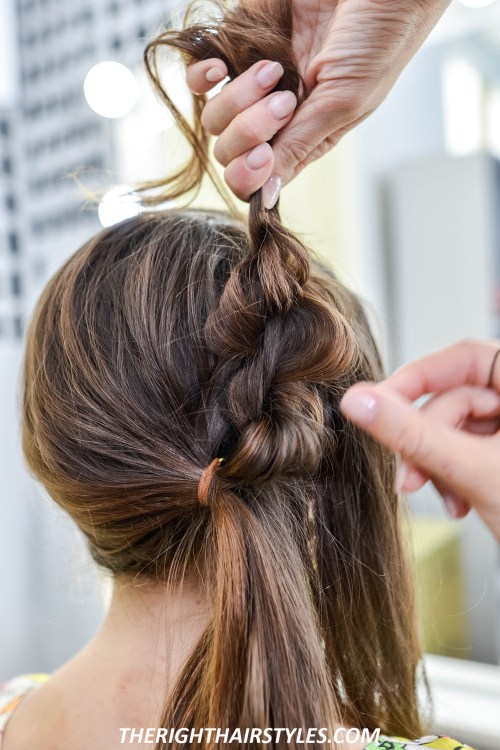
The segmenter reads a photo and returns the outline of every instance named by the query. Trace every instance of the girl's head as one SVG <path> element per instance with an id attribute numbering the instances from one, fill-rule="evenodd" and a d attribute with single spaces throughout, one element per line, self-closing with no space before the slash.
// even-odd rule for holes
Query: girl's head
<path id="1" fill-rule="evenodd" d="M 191 659 L 170 708 L 173 725 L 229 726 L 234 725 L 321 726 L 331 717 L 400 731 L 418 725 L 413 690 L 418 651 L 414 642 L 411 600 L 402 554 L 392 459 L 342 417 L 338 402 L 351 383 L 381 376 L 377 354 L 358 300 L 313 258 L 311 271 L 288 312 L 276 313 L 267 307 L 265 290 L 249 257 L 249 237 L 246 228 L 223 214 L 186 211 L 146 214 L 101 232 L 71 257 L 48 283 L 39 301 L 29 330 L 25 360 L 23 406 L 23 447 L 30 468 L 52 496 L 74 519 L 87 537 L 94 559 L 114 573 L 177 583 L 184 573 L 196 571 L 208 593 L 214 618 Z M 205 468 L 217 457 L 226 458 L 215 473 L 204 504 L 198 498 L 199 482 Z M 290 272 L 276 264 L 269 286 L 289 283 Z"/>
<path id="2" fill-rule="evenodd" d="M 336 722 L 400 733 L 419 733 L 415 670 L 421 653 L 416 635 L 410 582 L 404 559 L 392 458 L 342 417 L 338 403 L 350 384 L 382 376 L 378 355 L 359 302 L 280 221 L 278 209 L 265 213 L 258 194 L 252 200 L 248 225 L 224 213 L 178 210 L 147 213 L 105 230 L 77 251 L 50 280 L 39 300 L 28 333 L 23 382 L 23 447 L 30 469 L 85 533 L 95 561 L 114 573 L 178 586 L 186 573 L 197 576 L 210 601 L 211 619 L 166 704 L 162 727 L 324 727 Z M 209 163 L 202 137 L 198 138 L 200 101 L 194 129 L 189 133 L 198 155 L 184 175 L 165 182 L 165 198 L 197 186 Z M 215 37 L 196 28 L 160 40 L 203 57 L 204 44 Z M 235 13 L 227 27 L 248 29 L 248 16 Z M 281 34 L 292 33 L 280 2 Z M 227 48 L 238 37 L 221 35 Z"/>
<path id="3" fill-rule="evenodd" d="M 225 504 L 282 508 L 308 539 L 309 522 L 317 515 L 316 497 L 325 485 L 334 507 L 324 514 L 331 523 L 339 512 L 350 519 L 343 544 L 352 552 L 360 542 L 358 523 L 382 519 L 385 527 L 394 516 L 395 497 L 388 489 L 393 463 L 344 420 L 337 405 L 346 389 L 355 381 L 380 376 L 379 360 L 359 303 L 316 258 L 300 295 L 286 314 L 273 314 L 267 309 L 264 291 L 247 265 L 249 242 L 246 228 L 223 213 L 188 210 L 145 214 L 104 230 L 75 253 L 48 282 L 31 321 L 25 360 L 23 441 L 29 464 L 54 499 L 70 512 L 87 536 L 94 559 L 113 572 L 163 579 L 172 566 L 201 566 L 207 522 L 223 497 Z M 208 483 L 206 469 L 218 457 L 225 459 Z M 271 284 L 283 283 L 283 270 L 277 266 Z M 373 501 L 362 484 L 369 481 L 377 498 Z M 362 512 L 356 509 L 355 496 L 368 505 Z"/>

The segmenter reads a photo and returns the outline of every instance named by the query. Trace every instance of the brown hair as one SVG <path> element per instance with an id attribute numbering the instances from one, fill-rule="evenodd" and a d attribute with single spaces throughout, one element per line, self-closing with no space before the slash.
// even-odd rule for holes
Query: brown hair
<path id="1" fill-rule="evenodd" d="M 406 734 L 421 733 L 416 691 L 417 668 L 421 653 L 416 631 L 411 583 L 403 551 L 393 458 L 341 416 L 339 401 L 350 384 L 382 377 L 380 361 L 360 303 L 304 244 L 280 223 L 279 209 L 264 211 L 259 193 L 252 197 L 248 225 L 222 213 L 182 209 L 150 212 L 103 231 L 71 257 L 48 283 L 39 300 L 29 329 L 23 375 L 23 449 L 31 471 L 84 531 L 95 560 L 110 571 L 178 583 L 187 570 L 198 570 L 210 595 L 212 618 L 167 700 L 161 727 L 327 727 L 337 723 Z M 166 32 L 147 48 L 148 67 L 167 104 L 171 104 L 151 61 L 163 44 L 182 50 L 188 61 L 213 54 L 224 58 L 235 75 L 261 57 L 285 62 L 284 85 L 298 92 L 300 82 L 291 53 L 290 2 L 259 2 L 262 14 L 250 12 L 245 2 L 219 20 L 216 34 L 207 26 L 191 26 L 181 32 Z M 163 199 L 195 189 L 210 166 L 199 120 L 203 98 L 197 97 L 193 130 L 170 105 L 196 150 L 187 171 L 156 185 Z M 212 469 L 199 497 L 200 479 L 209 465 Z"/>

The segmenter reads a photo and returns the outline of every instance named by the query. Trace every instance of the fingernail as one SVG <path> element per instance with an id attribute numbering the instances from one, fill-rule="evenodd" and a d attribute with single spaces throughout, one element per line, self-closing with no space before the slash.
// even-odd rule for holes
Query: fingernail
<path id="1" fill-rule="evenodd" d="M 406 480 L 408 472 L 408 465 L 403 461 L 399 455 L 396 458 L 396 467 L 395 490 L 397 492 L 401 492 Z"/>
<path id="2" fill-rule="evenodd" d="M 275 206 L 279 199 L 282 187 L 282 179 L 278 176 L 272 176 L 264 185 L 262 189 L 262 196 L 265 209 L 271 210 Z"/>
<path id="3" fill-rule="evenodd" d="M 277 93 L 270 98 L 268 104 L 269 109 L 275 118 L 282 119 L 291 114 L 296 105 L 296 97 L 292 92 L 287 91 Z"/>
<path id="4" fill-rule="evenodd" d="M 342 411 L 354 422 L 364 425 L 370 424 L 376 417 L 378 410 L 378 403 L 375 397 L 370 393 L 358 390 L 346 391 L 341 403 Z"/>
<path id="5" fill-rule="evenodd" d="M 260 169 L 270 162 L 272 155 L 272 147 L 267 143 L 263 143 L 252 150 L 248 155 L 246 160 L 249 167 L 254 170 Z"/>
<path id="6" fill-rule="evenodd" d="M 457 497 L 450 493 L 443 494 L 443 499 L 444 503 L 449 515 L 453 518 L 457 518 L 459 514 L 459 509 L 461 504 Z"/>
<path id="7" fill-rule="evenodd" d="M 450 515 L 454 518 L 461 519 L 468 515 L 471 510 L 470 504 L 462 498 L 449 492 L 443 494 L 443 498 L 446 507 Z"/>
<path id="8" fill-rule="evenodd" d="M 206 79 L 210 82 L 216 82 L 222 80 L 225 76 L 225 72 L 221 68 L 217 67 L 212 67 L 207 71 L 206 75 Z"/>
<path id="9" fill-rule="evenodd" d="M 277 62 L 271 62 L 260 69 L 256 75 L 256 82 L 263 88 L 267 88 L 278 81 L 282 76 L 284 72 L 283 66 Z"/>

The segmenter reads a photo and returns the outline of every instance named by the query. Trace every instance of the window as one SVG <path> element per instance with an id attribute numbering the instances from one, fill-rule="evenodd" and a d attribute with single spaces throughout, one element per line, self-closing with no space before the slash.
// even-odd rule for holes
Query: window
<path id="1" fill-rule="evenodd" d="M 43 140 L 38 140 L 28 145 L 26 149 L 26 155 L 30 158 L 35 157 L 45 150 L 46 146 L 46 142 Z"/>
<path id="2" fill-rule="evenodd" d="M 8 245 L 9 250 L 11 254 L 15 255 L 19 254 L 20 247 L 19 238 L 18 234 L 14 232 L 10 232 L 7 239 Z"/>
<path id="3" fill-rule="evenodd" d="M 25 80 L 30 82 L 34 82 L 35 81 L 40 77 L 41 71 L 39 67 L 35 67 L 25 73 Z"/>
<path id="4" fill-rule="evenodd" d="M 6 207 L 9 212 L 15 212 L 17 206 L 15 197 L 11 194 L 7 195 L 5 199 L 5 203 Z"/>
<path id="5" fill-rule="evenodd" d="M 72 105 L 79 100 L 80 91 L 70 90 L 60 98 L 60 105 L 62 109 L 66 109 Z"/>
<path id="6" fill-rule="evenodd" d="M 35 119 L 42 114 L 43 108 L 42 104 L 39 102 L 35 103 L 35 104 L 25 108 L 24 110 L 24 114 L 27 119 Z"/>
<path id="7" fill-rule="evenodd" d="M 95 226 L 97 218 L 97 213 L 93 210 L 83 210 L 82 203 L 78 203 L 73 206 L 68 207 L 50 215 L 41 217 L 34 220 L 31 224 L 31 230 L 36 235 L 43 234 L 69 226 L 73 224 L 81 224 L 85 222 L 92 222 Z M 94 163 L 97 164 L 97 158 Z M 100 160 L 101 165 L 103 160 Z"/>
<path id="8" fill-rule="evenodd" d="M 35 0 L 26 0 L 28 1 L 23 4 L 25 5 L 20 5 L 20 10 L 23 11 L 27 13 L 33 10 L 35 4 Z"/>
<path id="9" fill-rule="evenodd" d="M 14 172 L 13 171 L 12 160 L 8 157 L 4 157 L 2 160 L 2 170 L 5 174 L 10 175 Z"/>
<path id="10" fill-rule="evenodd" d="M 93 12 L 91 8 L 87 8 L 82 11 L 74 16 L 72 20 L 72 25 L 75 27 L 81 24 L 86 24 L 90 25 L 92 23 L 94 16 Z"/>
<path id="11" fill-rule="evenodd" d="M 56 134 L 48 140 L 48 148 L 51 150 L 55 150 L 60 146 L 62 139 L 61 135 L 60 134 Z"/>
<path id="12" fill-rule="evenodd" d="M 94 57 L 96 52 L 96 48 L 94 44 L 86 44 L 79 49 L 74 55 L 75 62 L 91 57 Z"/>
<path id="13" fill-rule="evenodd" d="M 16 272 L 11 275 L 11 292 L 13 296 L 17 297 L 21 297 L 21 278 L 20 274 Z"/>
<path id="14" fill-rule="evenodd" d="M 29 47 L 33 46 L 36 44 L 37 40 L 37 34 L 36 32 L 32 32 L 31 34 L 25 36 L 24 41 L 24 46 Z"/>

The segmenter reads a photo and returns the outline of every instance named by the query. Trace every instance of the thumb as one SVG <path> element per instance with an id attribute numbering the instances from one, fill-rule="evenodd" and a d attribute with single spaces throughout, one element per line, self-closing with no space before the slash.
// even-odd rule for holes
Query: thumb
<path id="1" fill-rule="evenodd" d="M 348 390 L 341 401 L 340 407 L 345 416 L 362 428 L 374 438 L 394 452 L 401 454 L 402 458 L 411 465 L 425 471 L 432 479 L 436 479 L 453 492 L 463 496 L 477 495 L 482 483 L 481 462 L 478 458 L 478 450 L 477 439 L 451 429 L 429 416 L 425 416 L 413 408 L 411 404 L 390 388 L 378 385 L 366 384 L 357 384 Z"/>
<path id="2" fill-rule="evenodd" d="M 288 184 L 297 173 L 299 165 L 308 159 L 313 152 L 317 152 L 317 156 L 323 155 L 335 145 L 335 133 L 348 123 L 352 117 L 350 113 L 337 111 L 335 98 L 330 89 L 320 83 L 297 109 L 291 121 L 277 135 L 271 143 L 275 156 L 274 174 L 281 178 L 283 185 Z"/>

